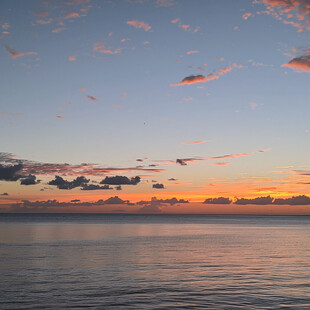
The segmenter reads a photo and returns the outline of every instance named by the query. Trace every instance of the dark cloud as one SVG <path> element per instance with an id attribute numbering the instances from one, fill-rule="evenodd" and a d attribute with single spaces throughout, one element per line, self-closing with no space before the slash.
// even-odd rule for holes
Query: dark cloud
<path id="1" fill-rule="evenodd" d="M 97 201 L 93 202 L 81 202 L 80 200 L 76 199 L 69 202 L 60 202 L 56 200 L 38 201 L 34 201 L 24 200 L 20 203 L 15 203 L 10 205 L 11 211 L 31 211 L 46 210 L 50 208 L 55 208 L 78 207 L 85 207 L 100 206 L 112 204 L 111 205 L 119 204 L 134 205 L 127 200 L 123 200 L 117 196 L 111 197 L 106 200 L 101 199 Z"/>
<path id="2" fill-rule="evenodd" d="M 295 196 L 288 198 L 278 198 L 274 200 L 273 204 L 278 205 L 310 205 L 310 197 L 303 195 L 299 195 L 301 196 Z"/>
<path id="3" fill-rule="evenodd" d="M 156 197 L 152 197 L 152 200 L 150 201 L 140 201 L 135 204 L 140 205 L 142 205 L 155 204 L 155 203 L 160 205 L 167 204 L 174 205 L 178 203 L 189 203 L 189 201 L 188 200 L 180 199 L 179 200 L 176 198 L 175 197 L 170 199 L 157 199 Z"/>
<path id="4" fill-rule="evenodd" d="M 125 172 L 140 171 L 151 173 L 156 173 L 164 171 L 165 169 L 144 168 L 138 167 L 127 167 L 123 168 L 119 167 L 114 167 L 106 168 L 99 165 L 95 164 L 82 163 L 77 165 L 73 165 L 66 163 L 57 164 L 55 163 L 48 163 L 36 162 L 28 160 L 22 159 L 16 159 L 14 155 L 10 153 L 4 153 L 0 152 L 0 163 L 4 163 L 7 165 L 11 164 L 12 165 L 22 164 L 22 169 L 23 175 L 33 174 L 36 175 L 59 175 L 76 176 L 80 175 L 93 176 L 103 176 L 109 173 L 114 172 L 121 171 Z M 0 167 L 0 181 L 1 179 L 1 166 Z"/>
<path id="5" fill-rule="evenodd" d="M 75 179 L 72 181 L 68 181 L 59 176 L 55 176 L 55 179 L 49 182 L 48 184 L 51 185 L 56 186 L 60 189 L 62 189 L 69 190 L 74 188 L 79 187 L 86 185 L 89 181 L 89 179 L 87 179 L 83 176 L 80 176 Z"/>
<path id="6" fill-rule="evenodd" d="M 11 166 L 5 166 L 0 164 L 0 180 L 7 181 L 16 181 L 22 177 L 23 176 L 17 173 L 22 170 L 23 166 L 22 164 L 18 164 Z"/>
<path id="7" fill-rule="evenodd" d="M 74 199 L 70 201 L 74 203 L 75 202 L 80 202 L 80 200 L 78 199 Z"/>
<path id="8" fill-rule="evenodd" d="M 232 201 L 228 198 L 222 197 L 218 197 L 216 198 L 209 198 L 207 199 L 202 203 L 207 204 L 230 204 Z"/>
<path id="9" fill-rule="evenodd" d="M 5 193 L 1 194 L 1 196 L 8 196 L 8 193 L 7 192 L 3 192 Z"/>
<path id="10" fill-rule="evenodd" d="M 36 176 L 31 174 L 29 174 L 29 175 L 21 180 L 21 185 L 34 185 L 39 183 L 41 181 L 36 180 Z"/>
<path id="11" fill-rule="evenodd" d="M 234 203 L 238 205 L 245 205 L 249 204 L 260 205 L 267 205 L 272 204 L 273 200 L 273 198 L 269 196 L 265 196 L 267 197 L 258 197 L 251 199 L 242 198 L 238 199 L 237 197 L 237 199 Z"/>
<path id="12" fill-rule="evenodd" d="M 201 160 L 205 160 L 202 158 L 186 158 L 182 159 L 178 159 L 177 158 L 176 163 L 185 166 L 183 165 L 187 165 L 187 162 L 192 162 Z"/>
<path id="13" fill-rule="evenodd" d="M 117 190 L 122 190 L 122 189 L 121 185 L 119 185 L 114 188 Z"/>
<path id="14" fill-rule="evenodd" d="M 152 185 L 152 188 L 160 189 L 164 189 L 164 187 L 165 189 L 164 184 L 158 183 L 156 183 Z"/>
<path id="15" fill-rule="evenodd" d="M 101 185 L 89 184 L 83 184 L 81 190 L 110 190 L 114 189 L 108 186 L 110 185 L 99 186 Z"/>
<path id="16" fill-rule="evenodd" d="M 169 178 L 168 181 L 177 181 L 177 179 L 173 178 Z"/>
<path id="17" fill-rule="evenodd" d="M 100 182 L 100 184 L 117 185 L 137 185 L 140 181 L 142 179 L 138 176 L 134 177 L 130 179 L 128 177 L 124 176 L 114 176 L 110 177 L 108 176 Z"/>

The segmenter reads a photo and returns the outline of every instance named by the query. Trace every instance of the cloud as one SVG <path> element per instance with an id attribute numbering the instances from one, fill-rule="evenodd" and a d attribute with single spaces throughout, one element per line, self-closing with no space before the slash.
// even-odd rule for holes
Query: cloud
<path id="1" fill-rule="evenodd" d="M 37 17 L 42 17 L 40 18 L 44 17 L 47 17 L 49 14 L 49 12 L 45 10 L 40 10 L 42 11 L 38 11 L 32 12 L 34 16 L 35 15 Z"/>
<path id="2" fill-rule="evenodd" d="M 308 197 L 304 195 L 299 195 L 301 196 L 294 196 L 290 198 L 278 198 L 274 200 L 273 204 L 278 205 L 310 205 L 310 197 Z"/>
<path id="3" fill-rule="evenodd" d="M 58 33 L 63 31 L 67 29 L 65 27 L 61 27 L 59 28 L 53 29 L 52 32 L 54 33 Z M 69 59 L 71 57 L 70 55 Z"/>
<path id="4" fill-rule="evenodd" d="M 282 65 L 282 67 L 288 67 L 292 69 L 297 72 L 305 72 L 310 73 L 310 55 L 305 55 L 298 57 L 294 58 L 287 63 Z"/>
<path id="5" fill-rule="evenodd" d="M 81 202 L 80 200 L 76 199 L 69 202 L 60 202 L 56 200 L 34 201 L 24 200 L 20 203 L 15 203 L 10 205 L 10 210 L 20 212 L 23 211 L 32 211 L 47 210 L 51 208 L 55 208 L 78 207 L 86 207 L 99 206 L 108 205 L 123 204 L 132 205 L 129 200 L 123 200 L 117 196 L 109 198 L 105 200 L 100 199 L 94 202 Z"/>
<path id="6" fill-rule="evenodd" d="M 207 204 L 229 204 L 233 201 L 231 199 L 223 197 L 218 197 L 216 198 L 209 198 L 207 199 L 202 203 Z"/>
<path id="7" fill-rule="evenodd" d="M 305 28 L 310 31 L 309 22 L 310 24 L 310 6 L 308 0 L 264 0 L 262 1 L 265 5 L 268 11 L 259 12 L 262 13 L 267 14 L 272 16 L 286 24 L 290 24 L 294 26 L 299 28 L 298 32 L 302 32 Z M 283 20 L 283 16 L 289 19 L 292 18 L 298 19 L 299 23 L 291 21 Z"/>
<path id="8" fill-rule="evenodd" d="M 58 189 L 61 189 L 70 190 L 74 188 L 83 186 L 84 185 L 90 181 L 90 180 L 85 178 L 84 176 L 80 176 L 75 179 L 72 181 L 68 181 L 59 176 L 55 176 L 55 179 L 49 182 L 48 184 L 50 185 L 57 186 Z"/>
<path id="9" fill-rule="evenodd" d="M 145 29 L 143 30 L 147 31 L 151 30 L 151 26 L 149 24 L 142 21 L 134 20 L 130 21 L 127 21 L 127 24 L 132 26 L 138 29 Z"/>
<path id="10" fill-rule="evenodd" d="M 68 14 L 63 18 L 66 19 L 79 18 L 80 17 L 79 13 L 75 12 L 73 12 Z"/>
<path id="11" fill-rule="evenodd" d="M 8 194 L 9 193 L 5 192 L 0 195 L 2 196 L 8 196 Z"/>
<path id="12" fill-rule="evenodd" d="M 99 186 L 101 185 L 91 184 L 83 184 L 81 190 L 110 190 L 114 189 L 108 186 L 110 185 Z"/>
<path id="13" fill-rule="evenodd" d="M 114 176 L 110 177 L 108 176 L 100 182 L 100 184 L 117 185 L 136 185 L 140 182 L 141 178 L 139 176 L 133 177 L 130 180 L 128 177 L 124 176 Z"/>
<path id="14" fill-rule="evenodd" d="M 14 59 L 27 55 L 37 55 L 37 53 L 35 52 L 29 52 L 25 53 L 23 52 L 19 52 L 8 46 L 5 46 L 6 50 L 10 56 Z"/>
<path id="15" fill-rule="evenodd" d="M 36 176 L 31 174 L 29 174 L 29 175 L 21 180 L 20 184 L 23 185 L 34 185 L 39 183 L 41 181 L 36 181 Z"/>
<path id="16" fill-rule="evenodd" d="M 226 67 L 228 68 L 218 69 L 213 72 L 215 73 L 210 73 L 206 76 L 202 75 L 191 75 L 184 78 L 181 82 L 173 84 L 170 85 L 172 86 L 178 86 L 189 85 L 199 83 L 203 83 L 217 79 L 219 79 L 219 76 L 223 75 L 231 71 L 232 68 L 230 67 Z"/>
<path id="17" fill-rule="evenodd" d="M 23 165 L 21 164 L 19 164 L 11 166 L 3 166 L 1 163 L 0 166 L 0 181 L 16 181 L 22 177 L 18 172 L 20 172 L 23 167 Z"/>
<path id="18" fill-rule="evenodd" d="M 248 153 L 244 153 L 240 154 L 233 154 L 218 156 L 208 157 L 208 159 L 221 159 L 234 158 L 238 158 L 244 156 L 249 156 L 252 154 Z"/>
<path id="19" fill-rule="evenodd" d="M 213 163 L 213 165 L 220 166 L 227 166 L 231 164 L 231 162 L 216 162 L 218 163 Z"/>
<path id="20" fill-rule="evenodd" d="M 242 16 L 243 19 L 246 20 L 253 15 L 252 14 L 252 13 L 247 12 L 249 13 L 244 13 Z"/>
<path id="21" fill-rule="evenodd" d="M 75 61 L 76 59 L 77 58 L 73 56 L 69 56 L 68 60 L 71 61 Z"/>
<path id="22" fill-rule="evenodd" d="M 182 144 L 187 145 L 198 144 L 207 143 L 205 142 L 210 142 L 210 140 L 203 140 L 199 141 L 187 142 L 182 142 Z"/>
<path id="23" fill-rule="evenodd" d="M 65 117 L 58 115 L 57 114 L 56 118 L 63 120 L 65 119 Z"/>
<path id="24" fill-rule="evenodd" d="M 151 201 L 143 201 L 143 200 L 136 203 L 138 205 L 143 205 L 152 204 L 154 205 L 156 203 L 158 205 L 168 204 L 173 205 L 180 203 L 189 203 L 189 201 L 187 200 L 182 199 L 178 199 L 174 197 L 170 199 L 157 199 L 156 197 L 152 197 Z"/>
<path id="25" fill-rule="evenodd" d="M 180 18 L 177 18 L 173 20 L 172 19 L 171 23 L 178 23 L 180 20 Z"/>
<path id="26" fill-rule="evenodd" d="M 50 19 L 44 20 L 41 19 L 37 20 L 38 25 L 39 24 L 44 25 L 52 23 L 54 20 L 53 18 L 48 18 Z"/>
<path id="27" fill-rule="evenodd" d="M 5 23 L 1 25 L 2 29 L 7 30 L 10 28 L 10 24 L 6 22 Z"/>
<path id="28" fill-rule="evenodd" d="M 93 50 L 98 52 L 106 54 L 110 54 L 114 55 L 115 54 L 119 54 L 121 52 L 122 48 L 118 48 L 114 50 L 107 48 L 103 43 L 99 42 L 95 42 L 93 48 Z"/>
<path id="29" fill-rule="evenodd" d="M 77 176 L 81 175 L 94 176 L 103 176 L 109 173 L 124 172 L 133 172 L 135 171 L 151 173 L 158 173 L 166 170 L 164 169 L 154 168 L 132 167 L 103 167 L 97 164 L 90 164 L 84 163 L 76 165 L 71 165 L 67 163 L 45 163 L 32 161 L 24 159 L 17 159 L 13 154 L 9 153 L 0 152 L 0 163 L 13 164 L 22 164 L 22 170 L 24 175 L 32 174 L 39 175 L 58 175 Z"/>
<path id="30" fill-rule="evenodd" d="M 257 197 L 252 199 L 240 198 L 241 199 L 237 198 L 237 199 L 234 203 L 238 205 L 246 205 L 250 204 L 257 205 L 267 205 L 272 204 L 273 200 L 273 198 L 269 196 L 265 196 L 267 197 Z"/>
<path id="31" fill-rule="evenodd" d="M 250 102 L 249 105 L 250 105 L 252 110 L 256 109 L 258 106 L 258 104 L 254 102 Z"/>
<path id="32" fill-rule="evenodd" d="M 86 97 L 92 101 L 97 102 L 98 102 L 98 99 L 95 97 L 90 95 L 86 95 Z"/>
<path id="33" fill-rule="evenodd" d="M 164 189 L 164 187 L 165 189 L 164 184 L 158 183 L 156 183 L 152 185 L 152 188 L 159 189 Z"/>
<path id="34" fill-rule="evenodd" d="M 178 3 L 173 0 L 156 0 L 156 5 L 160 7 L 169 7 L 177 5 L 177 4 Z"/>
<path id="35" fill-rule="evenodd" d="M 203 158 L 185 158 L 181 159 L 176 159 L 176 163 L 183 166 L 187 165 L 187 162 L 193 162 L 201 160 L 203 160 Z"/>
<path id="36" fill-rule="evenodd" d="M 187 51 L 186 53 L 187 55 L 199 53 L 199 51 L 195 50 L 190 50 L 192 51 Z"/>

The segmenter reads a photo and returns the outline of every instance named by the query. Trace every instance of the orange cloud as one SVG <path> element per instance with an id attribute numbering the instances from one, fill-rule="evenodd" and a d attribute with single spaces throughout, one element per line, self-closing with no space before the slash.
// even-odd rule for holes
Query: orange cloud
<path id="1" fill-rule="evenodd" d="M 53 18 L 49 18 L 48 20 L 41 20 L 43 19 L 37 20 L 38 25 L 39 24 L 43 24 L 41 25 L 48 24 L 49 24 L 53 22 Z"/>
<path id="2" fill-rule="evenodd" d="M 239 154 L 232 154 L 220 156 L 209 157 L 209 159 L 221 159 L 232 158 L 236 158 L 244 156 L 249 156 L 252 154 L 248 153 L 243 153 Z"/>
<path id="3" fill-rule="evenodd" d="M 75 61 L 77 59 L 73 56 L 69 56 L 69 61 Z"/>
<path id="4" fill-rule="evenodd" d="M 66 118 L 58 115 L 57 115 L 56 118 L 64 120 Z"/>
<path id="5" fill-rule="evenodd" d="M 216 162 L 218 163 L 213 163 L 213 165 L 220 166 L 226 166 L 231 164 L 231 162 Z"/>
<path id="6" fill-rule="evenodd" d="M 101 53 L 108 54 L 117 54 L 121 52 L 121 48 L 118 48 L 113 51 L 113 50 L 106 48 L 106 46 L 100 42 L 96 42 L 95 44 L 94 42 L 93 50 Z"/>
<path id="7" fill-rule="evenodd" d="M 61 27 L 59 28 L 53 29 L 52 32 L 54 33 L 58 33 L 65 30 L 67 28 Z"/>
<path id="8" fill-rule="evenodd" d="M 145 29 L 143 30 L 147 31 L 151 30 L 151 26 L 149 24 L 142 21 L 134 20 L 130 21 L 127 21 L 127 24 L 132 26 L 138 29 Z"/>
<path id="9" fill-rule="evenodd" d="M 210 142 L 210 140 L 203 140 L 199 141 L 187 142 L 182 142 L 182 144 L 189 145 L 196 144 L 200 144 L 208 142 Z"/>
<path id="10" fill-rule="evenodd" d="M 251 14 L 253 13 L 244 13 L 242 16 L 243 19 L 246 20 L 253 15 Z"/>
<path id="11" fill-rule="evenodd" d="M 287 63 L 288 64 L 283 64 L 282 67 L 288 67 L 296 71 L 297 72 L 306 72 L 310 73 L 310 55 L 305 55 L 298 57 L 294 58 Z"/>
<path id="12" fill-rule="evenodd" d="M 23 52 L 19 52 L 15 50 L 8 46 L 5 46 L 6 50 L 10 56 L 14 59 L 19 58 L 17 57 L 21 57 L 25 55 L 37 55 L 37 53 L 35 52 L 29 52 L 25 53 Z"/>
<path id="13" fill-rule="evenodd" d="M 189 85 L 197 83 L 202 83 L 216 79 L 220 78 L 218 76 L 213 74 L 214 73 L 210 73 L 210 74 L 206 76 L 200 75 L 192 75 L 184 78 L 180 83 L 173 84 L 170 86 L 176 86 Z"/>
<path id="14" fill-rule="evenodd" d="M 186 52 L 186 54 L 190 55 L 191 54 L 195 54 L 200 52 L 196 50 L 194 50 Z"/>
<path id="15" fill-rule="evenodd" d="M 80 17 L 79 13 L 75 12 L 73 12 L 68 14 L 63 18 L 65 19 L 69 19 L 76 18 Z"/>
<path id="16" fill-rule="evenodd" d="M 10 24 L 6 22 L 1 26 L 1 27 L 6 30 L 8 30 L 10 28 Z"/>

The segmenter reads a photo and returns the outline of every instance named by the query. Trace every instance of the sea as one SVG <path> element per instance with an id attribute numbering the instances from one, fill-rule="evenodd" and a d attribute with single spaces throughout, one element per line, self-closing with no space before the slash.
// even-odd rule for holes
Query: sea
<path id="1" fill-rule="evenodd" d="M 310 309 L 310 216 L 191 215 L 75 214 L 0 214 L 0 309 L 220 309 Z"/>

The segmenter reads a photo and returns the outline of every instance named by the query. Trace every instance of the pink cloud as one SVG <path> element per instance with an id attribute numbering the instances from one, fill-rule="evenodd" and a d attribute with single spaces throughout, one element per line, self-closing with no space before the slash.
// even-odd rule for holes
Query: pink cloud
<path id="1" fill-rule="evenodd" d="M 288 67 L 296 71 L 297 72 L 306 72 L 310 73 L 310 55 L 305 55 L 298 57 L 294 58 L 287 63 L 282 65 L 282 67 Z"/>
<path id="2" fill-rule="evenodd" d="M 193 50 L 186 52 L 187 55 L 199 53 L 200 52 L 196 50 Z"/>
<path id="3" fill-rule="evenodd" d="M 127 24 L 132 26 L 138 29 L 145 29 L 143 30 L 147 31 L 151 30 L 151 26 L 149 24 L 142 21 L 134 20 L 130 21 L 127 21 Z"/>
<path id="4" fill-rule="evenodd" d="M 180 25 L 180 29 L 181 28 L 186 31 L 188 31 L 190 27 L 191 26 L 187 25 L 183 24 L 185 25 Z"/>
<path id="5" fill-rule="evenodd" d="M 171 23 L 178 23 L 180 20 L 180 18 L 177 18 L 173 20 L 172 19 Z"/>
<path id="6" fill-rule="evenodd" d="M 66 118 L 58 115 L 57 114 L 56 118 L 63 120 Z"/>
<path id="7" fill-rule="evenodd" d="M 97 43 L 94 43 L 93 50 L 101 53 L 108 54 L 117 54 L 121 52 L 121 48 L 118 48 L 114 50 L 106 48 L 106 47 L 103 43 L 99 42 L 95 42 Z"/>
<path id="8" fill-rule="evenodd" d="M 87 98 L 95 102 L 98 102 L 98 99 L 93 96 L 89 95 L 86 95 Z"/>
<path id="9" fill-rule="evenodd" d="M 69 61 L 75 61 L 77 59 L 73 56 L 69 56 L 68 60 L 69 58 Z"/>
<path id="10" fill-rule="evenodd" d="M 256 109 L 258 106 L 258 104 L 254 102 L 250 102 L 249 104 L 250 104 L 252 110 Z"/>
<path id="11" fill-rule="evenodd" d="M 84 92 L 85 90 L 85 88 L 80 88 L 79 90 L 80 92 Z"/>
<path id="12" fill-rule="evenodd" d="M 189 145 L 196 144 L 200 144 L 208 142 L 210 142 L 210 140 L 203 140 L 199 141 L 187 142 L 182 142 L 182 144 Z"/>

